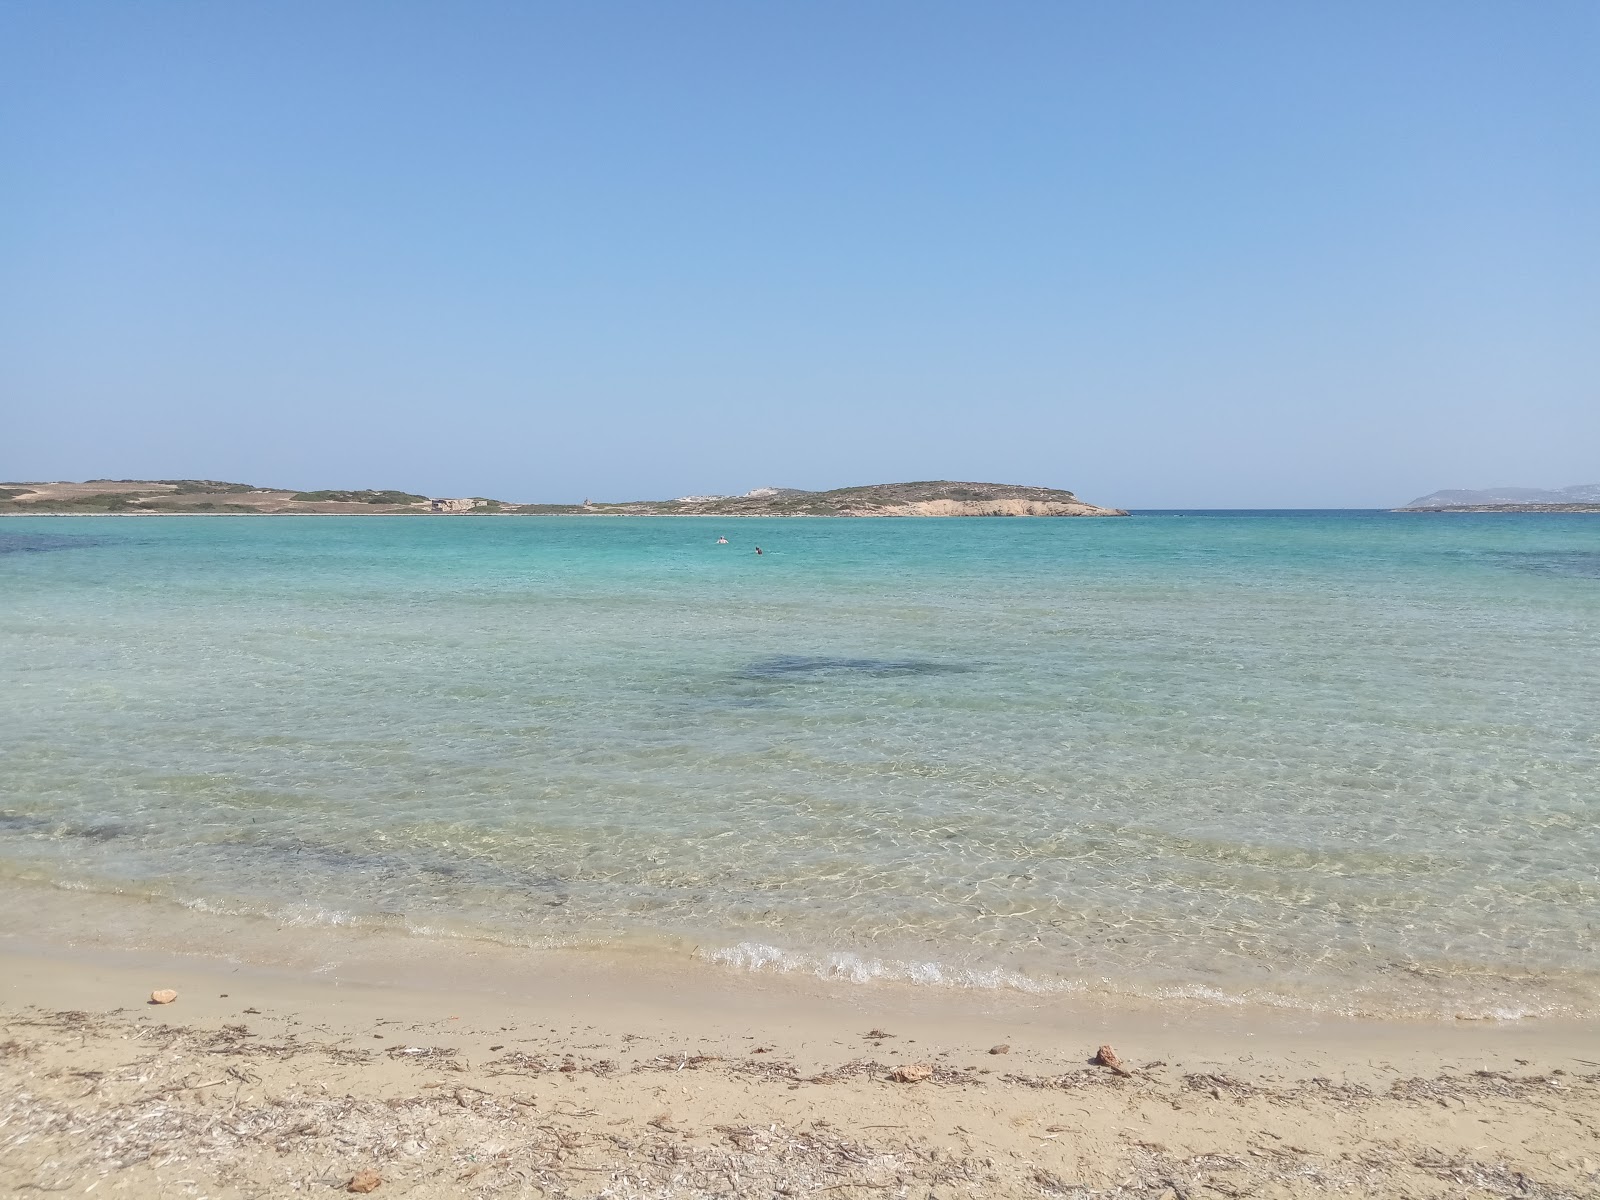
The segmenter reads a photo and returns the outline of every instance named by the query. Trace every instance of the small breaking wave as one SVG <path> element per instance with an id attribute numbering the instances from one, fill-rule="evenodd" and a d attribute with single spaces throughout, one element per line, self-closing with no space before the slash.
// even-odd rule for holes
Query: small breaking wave
<path id="1" fill-rule="evenodd" d="M 847 951 L 813 954 L 790 951 L 762 943 L 744 942 L 732 946 L 696 951 L 697 958 L 743 971 L 785 974 L 807 974 L 854 983 L 905 982 L 928 986 L 991 990 L 1005 989 L 1038 994 L 1084 990 L 1082 984 L 1068 980 L 1040 980 L 1017 971 L 998 967 L 958 967 L 931 961 L 920 962 L 878 958 Z"/>
<path id="2" fill-rule="evenodd" d="M 754 974 L 801 975 L 853 984 L 892 983 L 983 991 L 1008 991 L 1040 996 L 1072 995 L 1115 1003 L 1119 1001 L 1161 1005 L 1176 1003 L 1200 1007 L 1267 1008 L 1313 1016 L 1387 1020 L 1395 1019 L 1513 1021 L 1574 1015 L 1579 1009 L 1559 1002 L 1537 1004 L 1438 996 L 1431 1003 L 1380 997 L 1359 986 L 1342 993 L 1319 989 L 1303 992 L 1247 986 L 1232 990 L 1205 983 L 1144 981 L 1138 979 L 1039 977 L 1005 967 L 975 966 L 874 957 L 848 951 L 813 953 L 789 950 L 759 942 L 742 942 L 729 946 L 695 949 L 696 958 L 720 967 Z"/>

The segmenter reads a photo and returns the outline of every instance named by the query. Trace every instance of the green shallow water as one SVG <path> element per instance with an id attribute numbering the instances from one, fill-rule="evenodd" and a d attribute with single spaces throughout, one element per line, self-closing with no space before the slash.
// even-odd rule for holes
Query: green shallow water
<path id="1" fill-rule="evenodd" d="M 368 923 L 535 946 L 664 943 L 730 968 L 921 980 L 933 985 L 1105 990 L 1391 1014 L 1600 1013 L 1600 517 L 1233 512 L 1088 520 L 772 520 L 508 518 L 0 518 L 0 875 L 300 921 Z"/>

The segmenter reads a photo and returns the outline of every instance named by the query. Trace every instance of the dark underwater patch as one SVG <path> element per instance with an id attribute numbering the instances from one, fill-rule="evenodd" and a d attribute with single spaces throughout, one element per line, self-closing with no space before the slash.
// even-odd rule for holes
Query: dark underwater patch
<path id="1" fill-rule="evenodd" d="M 847 657 L 776 656 L 753 661 L 740 672 L 741 678 L 775 680 L 793 678 L 806 679 L 857 676 L 889 677 L 894 676 L 915 676 L 970 672 L 975 669 L 970 665 L 911 659 L 883 659 Z"/>
<path id="2" fill-rule="evenodd" d="M 64 536 L 0 531 L 0 554 L 43 552 L 83 548 L 103 544 L 103 539 L 91 537 L 68 535 Z"/>
<path id="3" fill-rule="evenodd" d="M 546 903 L 565 903 L 568 898 L 565 882 L 554 874 L 529 872 L 476 859 L 461 859 L 420 849 L 397 852 L 351 849 L 297 838 L 245 839 L 212 845 L 207 849 L 246 857 L 267 856 L 294 864 L 298 870 L 313 869 L 340 876 L 355 872 L 379 878 L 412 879 L 422 876 L 459 883 L 463 886 L 556 897 Z"/>
<path id="4" fill-rule="evenodd" d="M 1600 579 L 1600 551 L 1578 550 L 1560 551 L 1498 551 L 1486 552 L 1483 557 L 1493 564 L 1521 572 L 1576 578 Z"/>
<path id="5" fill-rule="evenodd" d="M 51 828 L 52 822 L 42 817 L 10 812 L 0 812 L 0 832 L 15 832 L 19 831 L 36 832 Z"/>
<path id="6" fill-rule="evenodd" d="M 46 837 L 81 838 L 87 842 L 110 842 L 112 838 L 133 837 L 142 830 L 119 821 L 100 821 L 93 824 L 74 824 L 22 813 L 0 813 L 0 832 L 7 834 L 40 834 Z"/>
<path id="7" fill-rule="evenodd" d="M 136 835 L 140 831 L 135 827 L 117 822 L 104 822 L 89 824 L 62 823 L 58 820 L 38 816 L 0 811 L 0 833 L 25 833 L 57 838 L 75 838 L 92 841 L 104 841 Z"/>

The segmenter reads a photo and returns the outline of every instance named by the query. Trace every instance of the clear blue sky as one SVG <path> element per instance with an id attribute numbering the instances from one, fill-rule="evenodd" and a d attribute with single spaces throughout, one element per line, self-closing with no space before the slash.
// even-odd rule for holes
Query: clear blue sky
<path id="1" fill-rule="evenodd" d="M 989 479 L 1072 487 L 1091 500 L 1130 506 L 1380 506 L 1445 486 L 1554 485 L 1600 480 L 1600 4 L 1549 2 L 873 2 L 198 2 L 10 0 L 0 23 L 0 478 L 213 477 L 292 486 L 389 486 L 525 500 L 607 499 L 924 478 Z"/>

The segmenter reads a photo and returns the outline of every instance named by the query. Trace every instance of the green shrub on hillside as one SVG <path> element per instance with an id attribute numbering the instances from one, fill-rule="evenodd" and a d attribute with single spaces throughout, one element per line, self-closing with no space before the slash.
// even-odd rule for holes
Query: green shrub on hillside
<path id="1" fill-rule="evenodd" d="M 427 501 L 426 496 L 391 490 L 326 490 L 295 493 L 292 500 L 306 502 L 340 502 L 390 505 L 409 504 Z"/>
<path id="2" fill-rule="evenodd" d="M 203 493 L 208 494 L 233 494 L 246 493 L 262 490 L 253 485 L 209 480 L 178 479 L 174 480 L 159 480 L 154 482 L 173 486 L 177 494 Z"/>
<path id="3" fill-rule="evenodd" d="M 14 507 L 20 510 L 33 510 L 50 511 L 68 509 L 79 509 L 117 511 L 138 506 L 146 497 L 139 493 L 95 493 L 87 495 L 30 501 L 16 502 Z"/>

